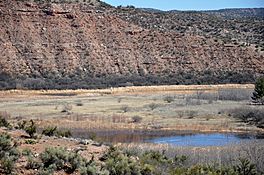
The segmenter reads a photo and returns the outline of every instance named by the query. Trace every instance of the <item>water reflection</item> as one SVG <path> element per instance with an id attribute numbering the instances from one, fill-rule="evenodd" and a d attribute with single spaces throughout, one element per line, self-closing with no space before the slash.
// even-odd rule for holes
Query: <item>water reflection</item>
<path id="1" fill-rule="evenodd" d="M 183 135 L 178 136 L 164 137 L 157 138 L 149 140 L 146 141 L 148 142 L 155 143 L 159 143 L 159 144 L 163 143 L 180 146 L 222 146 L 228 144 L 235 143 L 241 141 L 241 138 L 237 137 L 236 135 L 228 134 L 194 134 L 196 135 L 186 136 L 188 135 L 182 136 Z M 245 139 L 251 139 L 249 138 L 242 138 Z"/>
<path id="2" fill-rule="evenodd" d="M 257 135 L 247 134 L 240 134 L 230 133 L 226 134 L 220 133 L 209 133 L 207 134 L 195 133 L 191 131 L 151 131 L 129 130 L 103 131 L 91 131 L 89 132 L 85 131 L 79 130 L 74 132 L 74 136 L 84 138 L 89 138 L 93 135 L 96 135 L 96 139 L 100 141 L 114 143 L 137 143 L 144 142 L 164 144 L 168 144 L 180 146 L 221 146 L 229 144 L 236 143 L 242 141 L 258 139 L 264 139 L 264 135 L 256 134 Z"/>

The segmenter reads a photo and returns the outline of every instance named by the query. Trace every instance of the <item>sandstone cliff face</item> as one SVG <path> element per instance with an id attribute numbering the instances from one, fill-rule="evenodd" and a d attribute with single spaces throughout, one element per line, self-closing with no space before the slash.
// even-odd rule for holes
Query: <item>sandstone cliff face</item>
<path id="1" fill-rule="evenodd" d="M 230 44 L 226 44 L 221 41 L 214 38 L 171 31 L 148 29 L 130 22 L 113 14 L 112 8 L 73 3 L 33 3 L 10 0 L 10 1 L 0 1 L 0 74 L 9 78 L 2 78 L 2 83 L 8 79 L 20 83 L 29 79 L 40 79 L 44 82 L 53 80 L 68 79 L 74 79 L 74 81 L 97 77 L 97 78 L 121 76 L 128 77 L 146 77 L 153 76 L 157 77 L 166 76 L 176 76 L 180 73 L 185 73 L 190 72 L 197 74 L 208 71 L 214 74 L 221 72 L 232 72 L 241 73 L 245 72 L 255 75 L 264 73 L 264 61 L 263 52 L 256 50 L 252 47 L 242 47 L 238 45 Z"/>

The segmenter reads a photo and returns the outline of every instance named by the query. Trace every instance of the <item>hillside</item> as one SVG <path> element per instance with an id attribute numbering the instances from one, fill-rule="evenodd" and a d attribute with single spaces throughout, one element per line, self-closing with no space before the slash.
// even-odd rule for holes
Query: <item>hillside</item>
<path id="1" fill-rule="evenodd" d="M 264 73 L 263 45 L 263 20 L 255 18 L 255 20 L 237 19 L 228 20 L 218 16 L 197 12 L 178 12 L 154 13 L 132 8 L 114 8 L 98 1 L 91 3 L 39 3 L 10 0 L 11 1 L 0 1 L 0 85 L 1 89 L 10 88 L 96 88 L 127 85 L 176 84 L 195 84 L 218 83 L 241 83 L 254 81 L 255 77 Z"/>
<path id="2" fill-rule="evenodd" d="M 224 17 L 228 19 L 241 18 L 256 18 L 263 19 L 264 17 L 264 8 L 244 8 L 244 9 L 239 8 L 237 9 L 223 9 L 219 10 L 205 11 L 203 12 L 210 14 L 218 15 Z"/>
<path id="3" fill-rule="evenodd" d="M 264 42 L 263 38 L 264 30 L 263 18 L 260 17 L 264 10 L 262 9 L 228 9 L 212 11 L 179 11 L 175 10 L 171 11 L 163 11 L 159 12 L 149 9 L 141 9 L 127 8 L 123 7 L 116 10 L 115 13 L 123 19 L 147 29 L 154 29 L 162 31 L 172 31 L 180 33 L 184 33 L 190 35 L 198 35 L 203 36 L 207 38 L 215 38 L 220 40 L 225 43 L 231 43 L 237 45 L 243 46 L 253 44 L 259 47 L 263 47 Z"/>
<path id="4" fill-rule="evenodd" d="M 188 11 L 191 12 L 198 12 L 198 13 L 202 12 L 206 14 L 218 15 L 219 17 L 223 17 L 228 19 L 241 18 L 250 18 L 257 19 L 255 18 L 262 19 L 264 18 L 264 8 L 232 8 L 230 9 L 211 10 L 193 11 Z M 141 10 L 149 12 L 157 13 L 161 13 L 161 12 L 165 13 L 169 12 L 178 13 L 182 11 L 177 10 L 163 11 L 158 9 L 150 8 L 140 8 Z"/>

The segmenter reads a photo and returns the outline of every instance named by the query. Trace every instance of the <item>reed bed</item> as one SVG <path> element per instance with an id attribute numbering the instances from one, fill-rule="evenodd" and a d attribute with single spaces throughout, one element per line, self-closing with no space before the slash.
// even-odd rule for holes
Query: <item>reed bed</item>
<path id="1" fill-rule="evenodd" d="M 180 156 L 184 155 L 188 157 L 186 164 L 189 165 L 199 164 L 206 165 L 212 165 L 221 167 L 222 166 L 231 166 L 236 164 L 239 158 L 244 158 L 249 159 L 252 163 L 256 165 L 257 169 L 260 171 L 264 171 L 264 140 L 256 140 L 252 141 L 244 141 L 236 144 L 232 144 L 224 146 L 218 147 L 199 147 L 177 146 L 171 146 L 167 144 L 160 144 L 140 143 L 118 144 L 117 146 L 124 150 L 124 151 L 129 152 L 135 154 L 141 154 L 147 151 L 151 150 L 163 152 L 169 157 L 173 157 L 176 155 Z"/>
<path id="2" fill-rule="evenodd" d="M 199 90 L 208 91 L 216 91 L 220 89 L 253 89 L 255 85 L 251 84 L 222 84 L 220 85 L 175 85 L 153 86 L 141 86 L 121 87 L 115 88 L 101 89 L 87 90 L 89 89 L 65 90 L 10 90 L 0 91 L 0 96 L 13 95 L 63 95 L 67 96 L 67 94 L 74 95 L 79 95 L 86 94 L 84 95 L 93 94 L 115 94 L 130 93 L 134 93 L 139 92 L 137 93 L 160 92 L 171 92 L 175 91 L 176 92 L 195 91 Z"/>

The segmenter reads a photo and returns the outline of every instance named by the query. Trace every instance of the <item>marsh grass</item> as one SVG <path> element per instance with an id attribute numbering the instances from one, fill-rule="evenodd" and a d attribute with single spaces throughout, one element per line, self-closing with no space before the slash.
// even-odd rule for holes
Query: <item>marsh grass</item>
<path id="1" fill-rule="evenodd" d="M 177 147 L 164 144 L 144 144 L 140 143 L 120 144 L 120 148 L 128 152 L 132 152 L 137 155 L 141 154 L 147 151 L 152 150 L 162 152 L 164 152 L 166 156 L 172 158 L 176 155 L 184 155 L 189 158 L 185 162 L 187 166 L 195 165 L 199 164 L 203 165 L 224 166 L 235 166 L 238 162 L 240 158 L 247 158 L 251 163 L 255 164 L 258 171 L 264 171 L 264 140 L 258 140 L 256 141 L 245 141 L 238 144 L 233 144 L 221 147 L 188 147 L 184 146 L 184 147 L 177 146 Z"/>
<path id="2" fill-rule="evenodd" d="M 245 105 L 247 105 L 248 101 L 226 100 L 219 100 L 219 92 L 228 91 L 227 95 L 231 93 L 240 94 L 238 93 L 247 94 L 252 90 L 250 85 L 225 85 L 211 86 L 207 86 L 171 86 L 149 87 L 135 87 L 119 88 L 99 90 L 79 90 L 73 91 L 78 95 L 72 96 L 48 96 L 49 93 L 55 94 L 60 93 L 74 93 L 71 91 L 45 91 L 45 96 L 18 96 L 14 99 L 8 99 L 0 103 L 0 111 L 8 111 L 15 118 L 19 116 L 26 119 L 31 118 L 42 120 L 58 121 L 58 125 L 64 125 L 66 122 L 71 128 L 80 127 L 85 127 L 89 129 L 96 127 L 100 128 L 121 129 L 145 128 L 156 129 L 164 128 L 169 129 L 188 129 L 192 128 L 196 130 L 203 129 L 209 130 L 213 128 L 220 130 L 233 130 L 237 128 L 239 121 L 229 115 L 226 111 Z M 130 124 L 132 116 L 139 116 L 143 118 L 142 122 Z M 44 92 L 36 91 L 30 91 L 27 93 L 40 95 Z M 6 94 L 17 95 L 19 91 L 7 91 Z M 164 99 L 173 97 L 173 101 L 168 102 Z M 65 121 L 58 120 L 63 118 Z M 25 93 L 24 91 L 19 93 Z"/>

